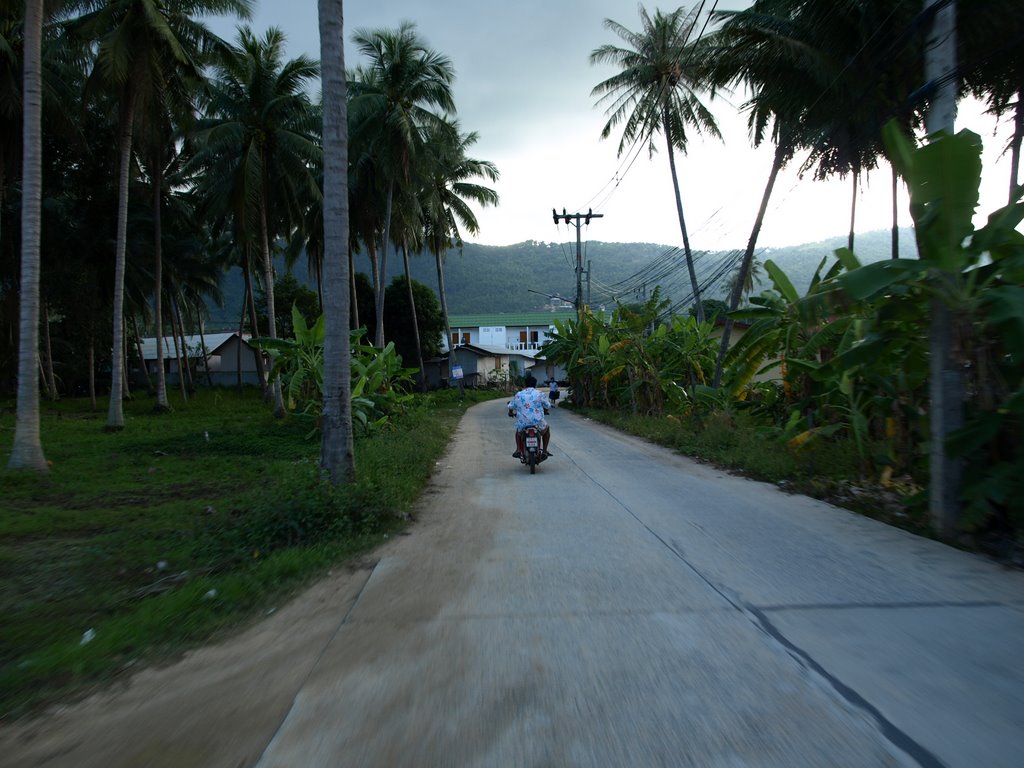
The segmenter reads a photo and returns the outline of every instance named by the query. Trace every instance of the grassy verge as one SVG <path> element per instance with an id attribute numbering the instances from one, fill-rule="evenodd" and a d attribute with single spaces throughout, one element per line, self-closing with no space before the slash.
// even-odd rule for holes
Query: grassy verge
<path id="1" fill-rule="evenodd" d="M 755 479 L 774 483 L 785 490 L 818 498 L 900 527 L 921 535 L 930 535 L 922 488 L 905 478 L 898 482 L 867 479 L 861 476 L 859 455 L 852 440 L 831 438 L 818 440 L 798 449 L 790 449 L 777 433 L 743 413 L 732 415 L 718 413 L 701 420 L 671 417 L 639 416 L 597 409 L 575 409 L 577 413 L 675 450 L 682 454 Z"/>
<path id="2" fill-rule="evenodd" d="M 0 470 L 0 692 L 0 717 L 18 716 L 104 681 L 138 663 L 169 656 L 209 639 L 215 632 L 238 625 L 340 561 L 374 547 L 387 533 L 402 526 L 466 406 L 489 395 L 469 392 L 463 404 L 453 392 L 423 396 L 386 431 L 356 439 L 357 482 L 337 490 L 318 479 L 319 440 L 306 438 L 311 422 L 295 417 L 275 421 L 257 392 L 206 391 L 188 402 L 174 402 L 174 413 L 158 415 L 145 396 L 126 404 L 126 429 L 105 434 L 103 416 L 89 411 L 87 402 L 71 401 L 43 405 L 42 440 L 52 470 L 44 476 Z M 0 429 L 6 466 L 14 424 L 13 403 L 0 403 Z"/>

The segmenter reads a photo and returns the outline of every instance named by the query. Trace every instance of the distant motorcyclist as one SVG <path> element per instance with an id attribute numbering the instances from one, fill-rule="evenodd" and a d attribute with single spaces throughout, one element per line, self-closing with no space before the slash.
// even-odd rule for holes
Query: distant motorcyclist
<path id="1" fill-rule="evenodd" d="M 529 374 L 524 381 L 525 387 L 517 393 L 507 404 L 508 416 L 516 418 L 516 450 L 512 457 L 521 459 L 524 455 L 523 432 L 527 427 L 534 426 L 541 432 L 543 457 L 549 456 L 550 428 L 547 423 L 545 417 L 549 412 L 551 404 L 542 391 L 536 389 L 537 379 Z"/>

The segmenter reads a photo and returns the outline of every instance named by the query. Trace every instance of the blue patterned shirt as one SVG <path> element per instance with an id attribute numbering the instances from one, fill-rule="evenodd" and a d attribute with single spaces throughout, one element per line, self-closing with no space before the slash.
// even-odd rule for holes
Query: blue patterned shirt
<path id="1" fill-rule="evenodd" d="M 515 421 L 517 432 L 529 426 L 536 426 L 543 430 L 547 428 L 544 411 L 551 408 L 550 401 L 537 388 L 529 387 L 518 392 L 507 404 L 507 409 L 515 411 L 516 416 Z"/>

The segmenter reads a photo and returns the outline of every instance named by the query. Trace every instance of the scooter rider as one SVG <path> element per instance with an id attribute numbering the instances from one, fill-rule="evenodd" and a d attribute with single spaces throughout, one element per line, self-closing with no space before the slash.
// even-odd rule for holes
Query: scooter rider
<path id="1" fill-rule="evenodd" d="M 535 426 L 541 431 L 543 454 L 546 457 L 550 455 L 548 448 L 550 437 L 550 429 L 544 417 L 548 414 L 551 406 L 550 402 L 543 392 L 536 389 L 537 380 L 531 374 L 524 379 L 525 388 L 519 391 L 507 404 L 508 416 L 516 418 L 516 450 L 513 454 L 514 458 L 522 458 L 524 451 L 523 436 L 522 431 L 530 426 Z"/>

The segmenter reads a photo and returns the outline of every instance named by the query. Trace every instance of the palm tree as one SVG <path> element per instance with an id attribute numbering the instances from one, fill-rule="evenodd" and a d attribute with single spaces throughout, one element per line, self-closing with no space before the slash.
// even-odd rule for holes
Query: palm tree
<path id="1" fill-rule="evenodd" d="M 22 230 L 17 409 L 14 441 L 9 468 L 47 471 L 47 465 L 41 444 L 39 418 L 38 352 L 41 178 L 42 171 L 41 132 L 42 89 L 41 64 L 43 0 L 27 0 L 25 6 L 23 72 L 23 137 Z"/>
<path id="2" fill-rule="evenodd" d="M 14 176 L 23 148 L 21 139 L 24 117 L 22 106 L 23 76 L 22 67 L 25 20 L 15 2 L 5 4 L 0 12 L 0 137 L 0 216 L 1 218 L 8 180 Z M 41 36 L 40 32 L 39 76 L 42 81 L 41 50 Z M 0 220 L 0 233 L 2 233 L 2 220 Z"/>
<path id="3" fill-rule="evenodd" d="M 761 262 L 755 257 L 751 262 L 742 282 L 740 282 L 741 274 L 741 270 L 739 266 L 728 283 L 730 295 L 738 287 L 742 298 L 751 294 L 756 284 L 761 280 L 763 271 Z"/>
<path id="4" fill-rule="evenodd" d="M 457 120 L 447 124 L 432 127 L 427 135 L 429 166 L 425 171 L 422 205 L 426 246 L 435 258 L 439 297 L 443 315 L 447 344 L 451 349 L 452 341 L 443 268 L 445 256 L 450 248 L 462 248 L 463 242 L 459 224 L 472 236 L 480 232 L 479 224 L 470 203 L 476 203 L 482 206 L 497 205 L 499 201 L 498 193 L 491 188 L 472 182 L 473 178 L 496 182 L 501 175 L 493 163 L 468 157 L 465 152 L 479 140 L 476 132 L 462 134 Z"/>
<path id="5" fill-rule="evenodd" d="M 1008 113 L 1012 114 L 1013 131 L 1009 144 L 1010 156 L 1009 202 L 1013 202 L 1018 183 L 1022 141 L 1024 137 L 1024 47 L 1020 44 L 1024 33 L 1024 19 L 1015 0 L 974 0 L 970 3 L 962 2 L 957 5 L 957 39 L 963 61 L 961 66 L 966 90 L 987 102 L 991 113 L 1000 118 Z"/>
<path id="6" fill-rule="evenodd" d="M 381 263 L 375 288 L 376 310 L 375 345 L 383 346 L 384 285 L 387 249 L 391 247 L 392 212 L 397 188 L 409 188 L 412 183 L 411 172 L 417 151 L 424 145 L 421 133 L 426 127 L 444 119 L 430 109 L 438 109 L 447 114 L 456 112 L 451 88 L 455 69 L 448 58 L 428 48 L 418 35 L 413 24 L 404 21 L 397 30 L 357 30 L 353 37 L 358 50 L 368 58 L 368 64 L 356 70 L 351 107 L 354 117 L 352 129 L 361 133 L 369 127 L 375 137 L 368 142 L 368 152 L 373 158 L 386 189 L 383 228 L 381 239 Z"/>
<path id="7" fill-rule="evenodd" d="M 276 338 L 276 315 L 273 290 L 274 281 L 271 243 L 281 235 L 289 235 L 303 220 L 309 207 L 321 200 L 315 170 L 320 162 L 319 125 L 320 115 L 305 91 L 306 84 L 320 75 L 318 62 L 303 56 L 284 62 L 284 33 L 271 27 L 261 39 L 247 27 L 239 29 L 239 48 L 217 62 L 207 118 L 199 122 L 198 140 L 201 145 L 195 161 L 205 172 L 200 192 L 208 209 L 222 221 L 231 220 L 243 246 L 254 246 L 262 256 L 263 283 L 267 298 L 268 336 Z M 274 380 L 274 413 L 283 417 L 284 406 L 279 379 Z"/>
<path id="8" fill-rule="evenodd" d="M 323 109 L 323 257 L 325 336 L 324 342 L 323 407 L 321 422 L 321 467 L 333 484 L 353 481 L 355 472 L 352 428 L 348 274 L 348 188 L 347 88 L 343 44 L 343 0 L 319 0 L 318 6 L 321 44 Z"/>
<path id="9" fill-rule="evenodd" d="M 83 0 L 84 14 L 69 23 L 70 38 L 80 40 L 84 49 L 97 48 L 90 81 L 117 94 L 119 113 L 119 189 L 113 306 L 112 383 L 106 429 L 119 431 L 124 425 L 121 372 L 123 365 L 123 313 L 129 189 L 132 159 L 132 144 L 137 116 L 148 112 L 164 98 L 166 82 L 177 72 L 188 72 L 194 80 L 201 80 L 205 56 L 223 43 L 194 17 L 201 15 L 234 13 L 244 18 L 250 15 L 252 0 Z"/>
<path id="10" fill-rule="evenodd" d="M 757 5 L 742 12 L 722 12 L 719 17 L 727 21 L 709 40 L 711 73 L 710 77 L 717 89 L 737 84 L 749 89 L 753 95 L 742 107 L 748 114 L 748 127 L 754 146 L 760 146 L 769 136 L 775 145 L 773 162 L 741 264 L 731 290 L 728 308 L 730 313 L 737 309 L 752 266 L 757 241 L 778 174 L 802 144 L 804 128 L 802 107 L 812 95 L 800 87 L 806 82 L 803 72 L 813 58 L 803 40 L 803 31 L 790 19 L 764 12 Z M 724 360 L 730 344 L 733 319 L 726 314 L 713 382 L 714 387 L 720 386 Z M 792 41 L 791 45 L 780 45 L 780 41 Z"/>
<path id="11" fill-rule="evenodd" d="M 610 19 L 605 19 L 604 26 L 618 35 L 629 47 L 618 47 L 607 43 L 591 52 L 591 64 L 611 63 L 618 66 L 621 71 L 597 85 L 590 95 L 599 97 L 598 104 L 611 102 L 606 112 L 609 117 L 600 137 L 607 138 L 619 123 L 625 123 L 618 149 L 619 156 L 641 142 L 647 142 L 649 157 L 655 152 L 654 135 L 660 132 L 665 138 L 679 222 L 698 322 L 703 322 L 703 310 L 682 205 L 674 153 L 677 148 L 685 154 L 688 140 L 686 130 L 688 126 L 717 138 L 721 135 L 714 117 L 696 94 L 705 85 L 699 46 L 699 35 L 693 36 L 700 10 L 689 11 L 680 8 L 666 15 L 656 9 L 653 17 L 640 5 L 641 32 L 637 33 Z"/>

